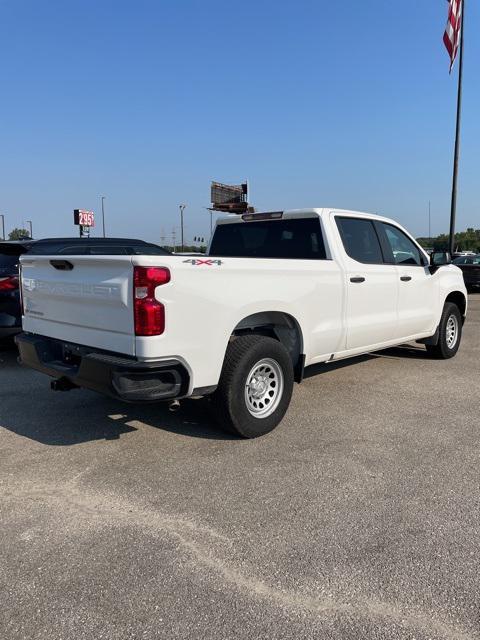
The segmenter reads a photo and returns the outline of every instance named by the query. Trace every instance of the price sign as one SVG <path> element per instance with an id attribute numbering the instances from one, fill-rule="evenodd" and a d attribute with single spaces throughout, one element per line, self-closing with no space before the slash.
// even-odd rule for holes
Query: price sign
<path id="1" fill-rule="evenodd" d="M 94 212 L 92 211 L 76 209 L 74 212 L 74 224 L 77 225 L 90 228 L 95 226 L 95 219 Z"/>

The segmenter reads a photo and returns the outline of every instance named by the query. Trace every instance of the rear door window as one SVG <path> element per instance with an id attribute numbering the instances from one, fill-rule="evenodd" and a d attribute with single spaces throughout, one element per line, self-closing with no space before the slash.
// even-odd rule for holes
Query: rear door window
<path id="1" fill-rule="evenodd" d="M 319 219 L 317 218 L 270 220 L 221 224 L 216 227 L 210 250 L 208 255 L 223 257 L 245 257 L 291 259 L 326 260 L 325 246 Z"/>
<path id="2" fill-rule="evenodd" d="M 379 239 L 372 221 L 368 219 L 348 217 L 336 217 L 336 221 L 345 250 L 350 257 L 358 262 L 368 264 L 382 264 L 384 261 Z"/>

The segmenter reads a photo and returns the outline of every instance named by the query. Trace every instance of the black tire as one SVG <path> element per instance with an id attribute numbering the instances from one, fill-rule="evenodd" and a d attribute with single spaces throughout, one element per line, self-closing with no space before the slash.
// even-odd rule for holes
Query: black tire
<path id="1" fill-rule="evenodd" d="M 221 427 L 245 438 L 256 438 L 273 430 L 283 418 L 289 406 L 293 389 L 294 373 L 291 359 L 287 351 L 281 343 L 272 338 L 258 335 L 233 337 L 228 346 L 218 387 L 212 397 L 216 417 Z M 248 379 L 259 363 L 260 389 L 252 389 L 251 385 L 247 387 Z M 265 410 L 266 416 L 252 415 L 252 411 L 260 412 Z M 261 399 L 251 396 L 256 393 L 260 393 L 265 390 Z M 256 377 L 251 377 L 252 385 L 259 384 Z M 271 402 L 269 394 L 272 396 L 273 404 Z M 267 364 L 261 365 L 264 360 Z M 270 371 L 268 363 L 271 363 Z"/>
<path id="2" fill-rule="evenodd" d="M 439 359 L 448 359 L 455 356 L 460 345 L 462 334 L 462 317 L 459 308 L 453 303 L 447 302 L 444 307 L 439 326 L 439 339 L 437 345 L 426 345 L 427 351 L 432 357 Z M 456 329 L 457 333 L 455 342 L 452 346 L 449 340 L 449 323 L 456 323 Z"/>

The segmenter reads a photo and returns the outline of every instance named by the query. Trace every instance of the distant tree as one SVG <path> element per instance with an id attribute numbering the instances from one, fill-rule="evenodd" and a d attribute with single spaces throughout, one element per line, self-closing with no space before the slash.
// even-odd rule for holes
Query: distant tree
<path id="1" fill-rule="evenodd" d="M 29 231 L 25 229 L 19 228 L 14 228 L 9 234 L 9 240 L 20 240 L 31 237 L 30 236 Z"/>
<path id="2" fill-rule="evenodd" d="M 469 228 L 465 231 L 455 233 L 455 249 L 465 251 L 469 250 L 471 251 L 480 252 L 480 230 L 471 228 Z M 428 248 L 432 247 L 436 250 L 444 250 L 448 248 L 449 240 L 449 236 L 446 234 L 442 234 L 431 238 L 422 237 L 416 239 L 422 246 Z"/>

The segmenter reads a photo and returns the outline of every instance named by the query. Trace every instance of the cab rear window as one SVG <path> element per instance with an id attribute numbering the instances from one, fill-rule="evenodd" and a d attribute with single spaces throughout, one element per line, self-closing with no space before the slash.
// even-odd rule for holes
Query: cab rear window
<path id="1" fill-rule="evenodd" d="M 244 222 L 221 224 L 216 227 L 209 253 L 210 256 L 230 257 L 326 260 L 326 250 L 319 219 L 314 217 L 307 219 L 290 219 Z"/>

